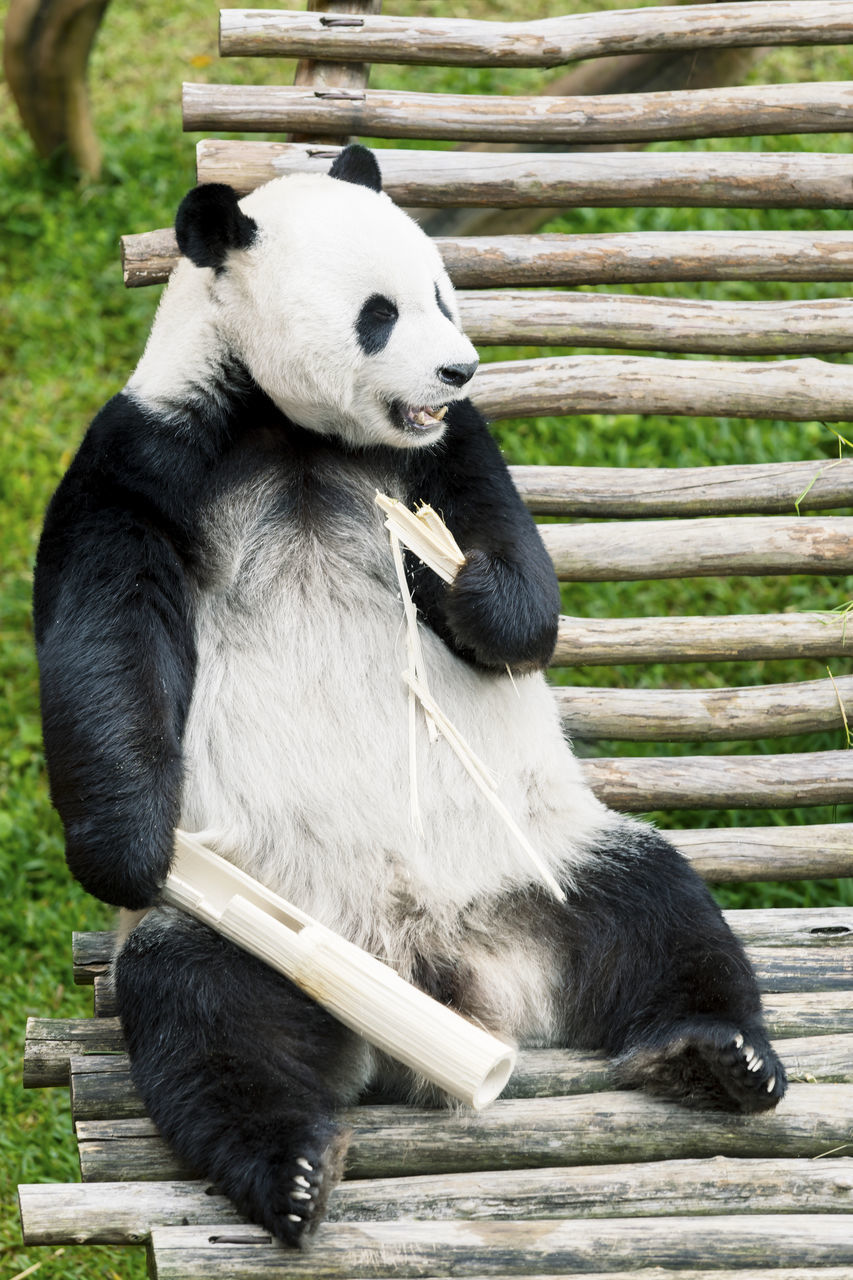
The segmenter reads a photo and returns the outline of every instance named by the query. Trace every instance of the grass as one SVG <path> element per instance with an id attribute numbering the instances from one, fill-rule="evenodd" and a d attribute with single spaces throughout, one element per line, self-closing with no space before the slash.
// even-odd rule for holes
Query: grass
<path id="1" fill-rule="evenodd" d="M 0 681 L 0 916 L 7 966 L 0 992 L 2 1146 L 0 1200 L 7 1208 L 0 1223 L 1 1270 L 9 1277 L 38 1262 L 45 1280 L 135 1279 L 145 1274 L 142 1249 L 79 1248 L 59 1254 L 21 1248 L 13 1190 L 18 1181 L 66 1181 L 77 1176 L 64 1091 L 21 1091 L 20 1070 L 25 1016 L 74 1016 L 87 1011 L 89 997 L 69 984 L 69 936 L 72 929 L 108 927 L 111 913 L 78 890 L 64 868 L 60 827 L 49 803 L 41 753 L 30 614 L 31 566 L 45 504 L 97 407 L 123 385 L 143 345 L 159 291 L 123 289 L 117 256 L 119 234 L 167 225 L 182 194 L 193 182 L 193 142 L 180 134 L 179 85 L 182 79 L 289 83 L 292 68 L 269 60 L 217 60 L 215 5 L 187 0 L 178 9 L 115 5 L 108 10 L 90 65 L 93 105 L 105 156 L 103 177 L 82 183 L 61 162 L 36 161 L 7 97 L 0 97 L 0 208 L 5 252 L 0 262 L 0 378 L 3 390 L 0 526 Z M 503 423 L 497 432 L 509 460 L 634 465 L 692 465 L 834 457 L 839 441 L 824 425 L 621 416 Z M 850 597 L 849 587 L 816 578 L 790 582 L 741 580 L 573 587 L 565 593 L 568 611 L 593 614 L 757 611 L 833 607 Z M 678 228 L 846 228 L 846 213 L 622 209 L 569 211 L 548 228 L 561 231 Z M 372 81 L 376 86 L 516 92 L 538 86 L 538 72 L 376 69 Z M 753 662 L 719 673 L 700 668 L 580 670 L 570 679 L 588 683 L 754 683 L 782 678 L 774 664 Z M 853 54 L 830 48 L 773 52 L 752 74 L 752 80 L 849 79 L 853 70 Z M 727 890 L 727 902 L 809 904 L 851 900 L 850 890 L 820 882 Z M 637 291 L 749 299 L 845 294 L 846 287 L 722 285 L 664 286 Z M 847 140 L 815 138 L 694 144 L 705 146 L 847 150 Z M 524 17 L 520 0 L 469 0 L 466 17 Z M 460 11 L 446 2 L 406 0 L 389 11 L 436 13 Z M 804 664 L 798 678 L 825 676 L 824 664 Z M 831 820 L 832 813 L 811 811 L 778 819 Z M 810 746 L 842 747 L 840 734 L 811 741 Z M 551 0 L 537 12 L 559 13 L 565 4 Z M 834 661 L 832 675 L 847 674 L 849 665 Z M 797 741 L 760 748 L 799 749 Z"/>

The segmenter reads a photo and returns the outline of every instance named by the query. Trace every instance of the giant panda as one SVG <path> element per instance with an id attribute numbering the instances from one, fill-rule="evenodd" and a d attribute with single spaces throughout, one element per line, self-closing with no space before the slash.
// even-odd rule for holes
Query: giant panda
<path id="1" fill-rule="evenodd" d="M 161 301 L 145 351 L 127 385 L 97 415 L 49 507 L 37 559 L 34 609 L 51 795 L 65 827 L 69 868 L 91 894 L 126 909 L 113 974 L 135 1082 L 156 1125 L 187 1165 L 220 1187 L 247 1216 L 293 1246 L 316 1227 L 344 1162 L 348 1133 L 339 1111 L 369 1088 L 432 1103 L 425 1083 L 370 1048 L 287 980 L 196 921 L 157 901 L 172 858 L 174 827 L 200 832 L 217 851 L 456 1010 L 519 1045 L 598 1048 L 615 1058 L 620 1080 L 690 1104 L 751 1113 L 775 1106 L 786 1090 L 785 1072 L 768 1042 L 752 968 L 702 882 L 660 833 L 603 807 L 585 784 L 542 673 L 554 651 L 560 596 L 550 561 L 483 420 L 466 397 L 478 356 L 461 330 L 452 287 L 433 242 L 383 192 L 374 154 L 351 145 L 325 174 L 282 176 L 241 199 L 227 185 L 201 185 L 183 199 L 175 224 L 182 258 Z M 564 889 L 565 904 L 552 897 L 446 745 L 418 729 L 421 834 L 410 823 L 403 610 L 376 489 L 441 512 L 467 558 L 451 587 L 410 556 L 406 559 L 433 696 L 500 779 L 501 796 Z"/>

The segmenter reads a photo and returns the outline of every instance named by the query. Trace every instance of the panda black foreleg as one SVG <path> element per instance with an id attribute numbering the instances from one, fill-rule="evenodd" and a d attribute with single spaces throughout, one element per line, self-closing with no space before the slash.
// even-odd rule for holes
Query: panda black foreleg
<path id="1" fill-rule="evenodd" d="M 360 1040 L 284 977 L 204 926 L 170 909 L 151 912 L 133 931 L 116 959 L 115 972 L 119 1011 L 130 1054 L 132 1077 L 156 1126 L 184 1163 L 225 1193 L 246 1216 L 294 1246 L 320 1223 L 329 1194 L 341 1175 L 350 1131 L 335 1118 L 338 1107 L 356 1098 L 366 1079 L 369 1052 Z"/>
<path id="2" fill-rule="evenodd" d="M 679 853 L 657 831 L 626 820 L 598 847 L 594 864 L 583 872 L 583 886 L 573 893 L 564 916 L 566 947 L 567 1033 L 569 1043 L 603 1048 L 616 1059 L 618 1081 L 629 1086 L 640 1086 L 691 1105 L 746 1112 L 769 1109 L 777 1104 L 787 1088 L 784 1068 L 771 1047 L 762 1020 L 759 991 L 751 965 L 703 882 Z"/>

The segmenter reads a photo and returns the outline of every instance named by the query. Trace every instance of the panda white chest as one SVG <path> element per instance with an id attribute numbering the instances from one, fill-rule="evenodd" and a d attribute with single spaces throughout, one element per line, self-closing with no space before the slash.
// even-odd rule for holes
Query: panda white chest
<path id="1" fill-rule="evenodd" d="M 208 522 L 216 567 L 208 587 L 198 593 L 196 615 L 197 675 L 184 741 L 186 770 L 182 825 L 209 833 L 219 851 L 352 939 L 399 961 L 452 933 L 464 905 L 530 881 L 530 870 L 511 835 L 489 808 L 445 742 L 430 743 L 421 715 L 417 716 L 417 783 L 424 833 L 417 835 L 411 823 L 408 696 L 401 674 L 407 663 L 403 613 L 388 538 L 375 504 L 373 480 L 350 476 L 334 502 L 327 491 L 284 505 L 270 487 L 254 486 L 213 511 Z M 428 628 L 421 629 L 432 691 L 500 779 L 502 796 L 521 823 L 538 822 L 545 855 L 557 865 L 567 857 L 565 825 L 538 802 L 543 781 L 557 769 L 581 841 L 584 825 L 575 762 L 563 743 L 550 695 L 538 675 L 517 682 L 478 671 L 454 655 Z"/>

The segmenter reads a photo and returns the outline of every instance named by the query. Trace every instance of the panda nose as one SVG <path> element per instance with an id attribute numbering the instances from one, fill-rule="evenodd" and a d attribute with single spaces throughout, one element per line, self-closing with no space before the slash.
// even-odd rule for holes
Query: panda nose
<path id="1" fill-rule="evenodd" d="M 439 368 L 438 373 L 439 379 L 446 384 L 455 387 L 460 388 L 470 381 L 478 367 L 478 360 L 470 363 L 449 365 Z"/>

